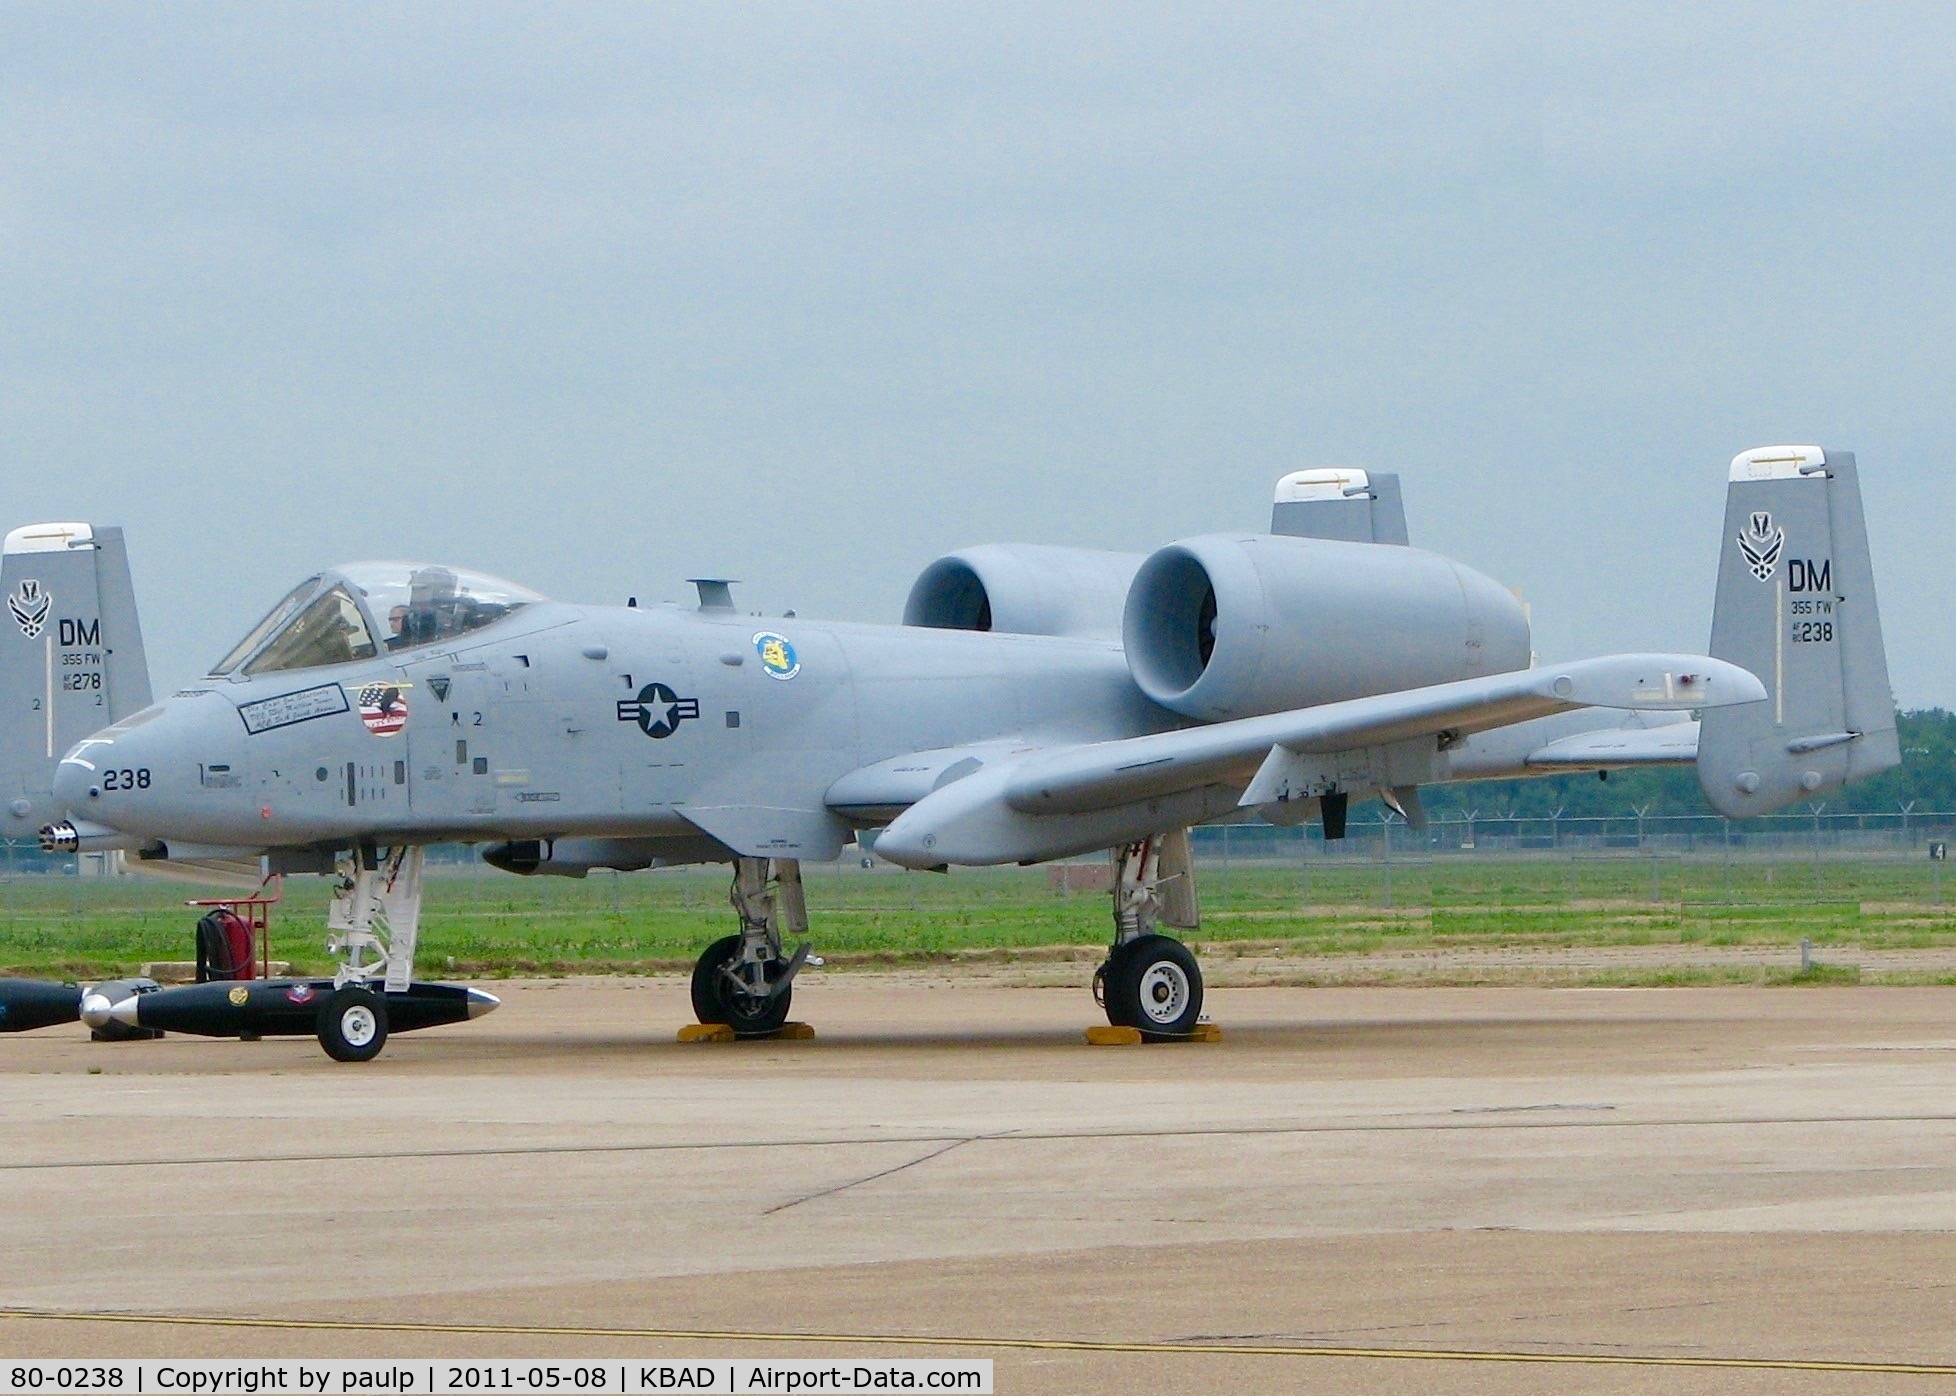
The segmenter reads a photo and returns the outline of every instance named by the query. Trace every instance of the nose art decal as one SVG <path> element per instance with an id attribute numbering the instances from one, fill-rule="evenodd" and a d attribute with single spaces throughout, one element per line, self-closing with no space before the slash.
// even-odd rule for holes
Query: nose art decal
<path id="1" fill-rule="evenodd" d="M 367 730 L 377 736 L 388 737 L 398 734 L 406 725 L 408 718 L 408 706 L 405 692 L 400 685 L 370 684 L 360 688 L 358 699 L 360 717 Z"/>
<path id="2" fill-rule="evenodd" d="M 239 705 L 238 711 L 248 733 L 255 735 L 266 731 L 344 712 L 349 708 L 346 697 L 339 684 L 328 684 Z"/>

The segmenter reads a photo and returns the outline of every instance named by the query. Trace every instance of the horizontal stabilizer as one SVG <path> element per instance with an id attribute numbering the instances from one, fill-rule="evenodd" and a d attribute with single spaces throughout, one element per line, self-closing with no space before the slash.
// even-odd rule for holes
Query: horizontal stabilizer
<path id="1" fill-rule="evenodd" d="M 1445 778 L 1450 781 L 1525 778 L 1622 766 L 1690 763 L 1696 755 L 1698 724 L 1689 713 L 1679 711 L 1618 713 L 1587 708 L 1470 735 L 1447 749 Z"/>
<path id="2" fill-rule="evenodd" d="M 1529 753 L 1524 761 L 1528 767 L 1541 772 L 1594 770 L 1651 765 L 1689 765 L 1697 759 L 1700 725 L 1694 721 L 1649 728 L 1615 728 L 1596 730 L 1565 737 Z"/>

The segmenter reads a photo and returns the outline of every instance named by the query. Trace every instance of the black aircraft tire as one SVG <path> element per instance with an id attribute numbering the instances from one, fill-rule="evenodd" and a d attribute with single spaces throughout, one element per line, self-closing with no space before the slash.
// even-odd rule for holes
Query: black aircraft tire
<path id="1" fill-rule="evenodd" d="M 1170 937 L 1150 934 L 1116 948 L 1103 970 L 1103 988 L 1107 1015 L 1111 1024 L 1136 1028 L 1146 1041 L 1167 1041 L 1187 1038 L 1194 1033 L 1203 1008 L 1203 981 L 1195 956 L 1180 942 Z"/>
<path id="2" fill-rule="evenodd" d="M 317 1016 L 317 1035 L 321 1046 L 328 1056 L 339 1062 L 366 1062 L 377 1056 L 385 1045 L 388 1035 L 388 1022 L 385 1001 L 369 990 L 349 984 L 331 993 L 320 1006 Z"/>
<path id="3" fill-rule="evenodd" d="M 704 1024 L 725 1024 L 742 1037 L 760 1037 L 774 1034 L 787 1021 L 792 997 L 792 986 L 784 987 L 775 997 L 763 999 L 737 992 L 722 969 L 739 957 L 742 937 L 732 934 L 711 944 L 697 960 L 691 982 L 691 1001 L 697 1020 Z"/>
<path id="4" fill-rule="evenodd" d="M 1126 1022 L 1117 1016 L 1115 1002 L 1109 992 L 1119 952 L 1118 948 L 1110 951 L 1109 958 L 1096 968 L 1091 983 L 1091 990 L 1096 1004 L 1100 1006 L 1112 1026 L 1126 1026 Z"/>

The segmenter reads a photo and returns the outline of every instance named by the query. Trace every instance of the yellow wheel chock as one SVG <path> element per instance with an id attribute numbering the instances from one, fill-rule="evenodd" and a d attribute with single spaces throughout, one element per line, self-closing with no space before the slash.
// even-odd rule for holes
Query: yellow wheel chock
<path id="1" fill-rule="evenodd" d="M 738 1036 L 733 1027 L 723 1024 L 691 1023 L 678 1028 L 677 1041 L 681 1043 L 712 1042 L 734 1042 Z M 765 1037 L 772 1040 L 803 1041 L 812 1040 L 817 1036 L 813 1025 L 803 1022 L 789 1021 Z"/>

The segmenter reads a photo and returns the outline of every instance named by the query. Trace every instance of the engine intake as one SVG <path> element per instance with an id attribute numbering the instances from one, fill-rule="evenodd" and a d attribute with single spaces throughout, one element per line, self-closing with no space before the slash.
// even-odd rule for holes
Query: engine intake
<path id="1" fill-rule="evenodd" d="M 1143 557 L 1138 554 L 1038 545 L 984 545 L 949 554 L 931 563 L 913 585 L 905 606 L 904 624 L 932 628 L 1086 638 L 1118 639 L 1127 589 Z"/>
<path id="2" fill-rule="evenodd" d="M 1264 535 L 1209 535 L 1169 544 L 1145 559 L 1134 577 L 1122 620 L 1129 671 L 1148 698 L 1182 715 L 1212 722 L 1525 668 L 1530 660 L 1529 628 L 1525 609 L 1494 580 L 1434 553 L 1407 547 Z"/>

